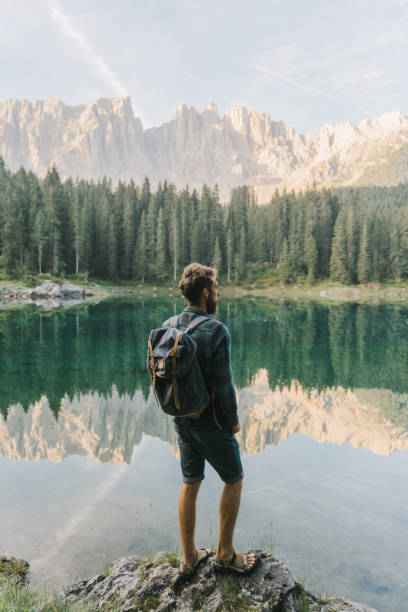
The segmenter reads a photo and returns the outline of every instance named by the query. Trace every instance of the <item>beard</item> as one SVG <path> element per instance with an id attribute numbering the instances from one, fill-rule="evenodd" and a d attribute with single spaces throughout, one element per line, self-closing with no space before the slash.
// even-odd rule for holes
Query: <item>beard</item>
<path id="1" fill-rule="evenodd" d="M 218 307 L 218 303 L 216 299 L 216 297 L 213 292 L 211 292 L 207 300 L 207 305 L 206 303 L 207 309 L 207 313 L 211 315 L 215 315 L 217 313 Z"/>

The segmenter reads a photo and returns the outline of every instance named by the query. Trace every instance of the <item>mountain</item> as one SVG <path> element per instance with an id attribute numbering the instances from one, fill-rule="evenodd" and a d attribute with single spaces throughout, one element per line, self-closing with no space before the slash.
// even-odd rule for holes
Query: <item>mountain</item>
<path id="1" fill-rule="evenodd" d="M 385 456 L 408 448 L 408 433 L 405 425 L 396 425 L 384 416 L 384 409 L 391 405 L 406 405 L 408 396 L 383 389 L 364 389 L 346 390 L 341 388 L 309 393 L 294 382 L 288 387 L 273 390 L 269 388 L 266 370 L 259 370 L 252 384 L 238 391 L 239 416 L 241 431 L 238 435 L 242 449 L 249 454 L 260 452 L 269 444 L 277 445 L 295 433 L 306 435 L 318 441 L 341 445 L 347 442 L 354 447 L 362 447 L 376 454 Z M 95 392 L 77 396 L 71 402 L 67 397 L 63 398 L 57 420 L 52 412 L 45 396 L 30 406 L 26 414 L 19 404 L 10 407 L 7 420 L 0 415 L 0 455 L 13 460 L 47 460 L 58 462 L 71 455 L 79 455 L 101 462 L 130 463 L 134 447 L 140 444 L 143 433 L 167 441 L 176 449 L 176 437 L 171 419 L 160 411 L 151 392 L 146 402 L 140 389 L 131 398 L 128 394 L 120 395 L 114 386 L 111 395 L 105 397 Z"/>
<path id="2" fill-rule="evenodd" d="M 0 100 L 0 154 L 9 168 L 14 171 L 23 166 L 43 176 L 52 164 L 56 165 L 62 177 L 100 179 L 105 175 L 115 181 L 133 179 L 140 184 L 147 174 L 154 186 L 160 180 L 168 179 L 182 189 L 187 185 L 199 188 L 204 184 L 219 185 L 221 197 L 227 198 L 231 188 L 244 184 L 255 186 L 259 201 L 266 201 L 277 187 L 297 190 L 315 186 L 319 188 L 352 185 L 394 185 L 408 178 L 408 117 L 398 112 L 388 113 L 374 120 L 365 119 L 357 126 L 347 123 L 334 126 L 326 125 L 313 134 L 300 134 L 282 121 L 273 121 L 268 114 L 236 107 L 221 117 L 213 103 L 201 112 L 183 105 L 178 106 L 172 120 L 158 127 L 144 129 L 140 120 L 134 116 L 130 98 L 100 99 L 75 107 L 67 106 L 56 98 L 44 100 Z"/>

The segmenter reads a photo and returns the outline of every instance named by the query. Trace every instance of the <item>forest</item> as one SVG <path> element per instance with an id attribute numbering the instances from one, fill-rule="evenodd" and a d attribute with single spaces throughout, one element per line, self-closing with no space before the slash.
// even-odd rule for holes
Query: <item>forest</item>
<path id="1" fill-rule="evenodd" d="M 332 281 L 347 284 L 393 281 L 398 282 L 408 278 L 408 185 L 402 184 L 396 187 L 371 187 L 289 193 L 276 191 L 269 203 L 260 205 L 248 185 L 233 189 L 228 203 L 221 203 L 217 189 L 203 185 L 200 192 L 186 188 L 180 191 L 165 180 L 153 192 L 148 177 L 140 187 L 132 181 L 115 185 L 107 178 L 97 182 L 85 180 L 61 180 L 57 168 L 52 167 L 43 180 L 23 168 L 12 174 L 0 157 L 0 278 L 25 279 L 38 275 L 73 276 L 113 281 L 162 282 L 178 278 L 183 267 L 193 260 L 216 267 L 223 279 L 229 283 L 254 282 L 262 272 L 273 282 L 285 283 Z"/>

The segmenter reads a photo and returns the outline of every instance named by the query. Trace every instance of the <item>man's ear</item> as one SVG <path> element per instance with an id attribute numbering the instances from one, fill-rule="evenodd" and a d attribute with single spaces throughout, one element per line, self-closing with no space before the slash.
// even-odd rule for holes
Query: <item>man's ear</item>
<path id="1" fill-rule="evenodd" d="M 209 291 L 207 287 L 204 287 L 202 291 L 202 295 L 206 298 L 210 297 L 209 296 Z"/>

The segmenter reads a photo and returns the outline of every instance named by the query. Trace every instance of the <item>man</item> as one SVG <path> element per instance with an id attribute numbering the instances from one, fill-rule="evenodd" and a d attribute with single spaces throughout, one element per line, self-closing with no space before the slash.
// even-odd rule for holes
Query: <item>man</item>
<path id="1" fill-rule="evenodd" d="M 210 550 L 196 548 L 194 538 L 197 494 L 204 476 L 205 459 L 209 462 L 225 483 L 220 503 L 220 526 L 218 546 L 214 566 L 217 571 L 244 574 L 251 574 L 258 560 L 256 553 L 235 553 L 233 546 L 233 535 L 240 504 L 243 476 L 238 443 L 234 434 L 239 431 L 236 396 L 232 378 L 230 351 L 230 338 L 227 326 L 210 317 L 190 333 L 197 344 L 197 355 L 201 370 L 210 395 L 214 399 L 198 418 L 175 417 L 174 421 L 179 444 L 183 484 L 179 500 L 179 524 L 183 556 L 180 571 L 182 575 L 191 575 L 211 554 Z M 185 296 L 189 305 L 178 318 L 178 327 L 184 331 L 195 317 L 205 314 L 216 315 L 220 295 L 215 269 L 193 263 L 185 268 L 179 284 L 180 292 Z M 173 318 L 166 321 L 163 326 L 175 325 Z"/>

